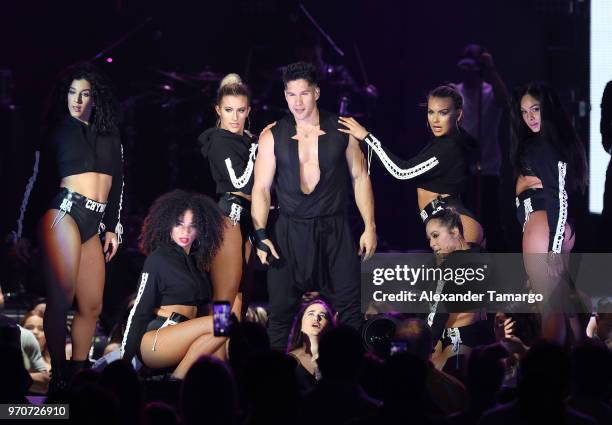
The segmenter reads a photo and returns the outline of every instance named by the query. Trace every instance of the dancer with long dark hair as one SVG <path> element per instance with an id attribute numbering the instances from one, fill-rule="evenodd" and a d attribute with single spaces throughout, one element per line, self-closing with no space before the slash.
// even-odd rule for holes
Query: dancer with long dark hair
<path id="1" fill-rule="evenodd" d="M 459 126 L 462 117 L 463 100 L 461 95 L 453 86 L 443 85 L 432 90 L 427 97 L 427 119 L 429 127 L 434 137 L 421 151 L 417 156 L 408 160 L 401 159 L 384 147 L 379 140 L 370 133 L 353 118 L 341 117 L 338 122 L 346 127 L 339 130 L 365 142 L 374 152 L 391 175 L 400 180 L 411 180 L 416 183 L 418 201 L 421 217 L 424 222 L 438 211 L 446 207 L 453 207 L 460 214 L 466 241 L 481 244 L 484 240 L 483 229 L 475 215 L 464 206 L 461 200 L 468 178 L 470 164 L 477 149 L 477 143 Z"/>
<path id="2" fill-rule="evenodd" d="M 297 360 L 297 367 L 296 372 L 301 389 L 304 391 L 310 390 L 321 377 L 317 362 L 319 354 L 318 349 L 318 345 L 321 334 L 327 328 L 336 326 L 336 321 L 333 313 L 330 307 L 321 299 L 315 299 L 302 305 L 294 320 L 289 337 L 287 352 Z"/>
<path id="3" fill-rule="evenodd" d="M 439 311 L 434 307 L 428 317 L 428 323 L 431 327 L 436 350 L 431 359 L 440 370 L 450 357 L 468 354 L 471 348 L 495 342 L 493 329 L 483 309 L 473 308 L 469 311 L 457 312 L 454 308 L 446 311 Z M 464 254 L 476 254 L 484 252 L 482 247 L 477 244 L 470 243 L 464 238 L 462 222 L 459 214 L 452 208 L 447 208 L 438 212 L 426 221 L 426 234 L 432 250 L 440 260 L 440 267 L 447 269 L 463 268 L 469 266 L 475 270 L 474 257 L 469 257 Z M 437 289 L 442 293 L 455 293 L 466 290 L 450 280 Z"/>
<path id="4" fill-rule="evenodd" d="M 55 178 L 50 179 L 59 189 L 43 216 L 39 226 L 47 293 L 47 304 L 44 320 L 44 328 L 52 366 L 51 392 L 64 388 L 72 372 L 85 366 L 98 317 L 101 311 L 105 276 L 105 263 L 111 260 L 117 252 L 123 230 L 120 221 L 123 191 L 122 149 L 118 132 L 116 104 L 109 81 L 91 64 L 78 64 L 64 72 L 55 91 L 47 123 L 51 131 L 43 147 L 41 161 Z M 65 346 L 67 313 L 75 298 L 77 309 L 71 326 L 72 348 L 72 361 L 66 363 Z M 97 234 L 104 232 L 104 242 L 102 245 Z"/>
<path id="5" fill-rule="evenodd" d="M 560 264 L 560 260 L 553 255 L 571 251 L 574 244 L 575 234 L 570 218 L 569 193 L 585 189 L 587 180 L 587 167 L 585 151 L 556 93 L 547 85 L 540 83 L 531 83 L 515 91 L 511 101 L 511 158 L 516 176 L 516 202 L 518 219 L 523 228 L 522 249 L 531 284 L 550 286 L 555 277 L 546 272 L 551 266 L 541 263 L 546 256 L 536 254 L 547 254 L 550 261 Z M 564 314 L 550 312 L 542 316 L 542 333 L 544 337 L 561 342 L 565 340 L 566 328 Z M 535 288 L 551 294 L 557 288 L 540 287 Z M 542 275 L 548 283 L 542 281 Z"/>
<path id="6" fill-rule="evenodd" d="M 209 160 L 211 172 L 216 184 L 216 191 L 220 198 L 218 204 L 225 216 L 224 220 L 225 224 L 223 242 L 212 261 L 210 271 L 213 288 L 213 296 L 214 300 L 231 302 L 235 315 L 241 317 L 243 298 L 240 288 L 248 273 L 246 268 L 251 254 L 251 246 L 248 236 L 252 229 L 252 222 L 250 217 L 251 191 L 253 184 L 253 171 L 257 144 L 245 127 L 250 111 L 250 91 L 237 74 L 229 74 L 222 81 L 218 91 L 215 109 L 218 116 L 217 126 L 207 130 L 199 137 L 202 155 Z"/>

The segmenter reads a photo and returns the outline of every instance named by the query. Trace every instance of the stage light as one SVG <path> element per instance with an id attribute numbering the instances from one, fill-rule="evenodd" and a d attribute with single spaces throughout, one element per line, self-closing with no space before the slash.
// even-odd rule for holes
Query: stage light
<path id="1" fill-rule="evenodd" d="M 106 60 L 107 63 L 111 63 L 113 62 L 113 58 L 111 57 L 107 57 Z"/>

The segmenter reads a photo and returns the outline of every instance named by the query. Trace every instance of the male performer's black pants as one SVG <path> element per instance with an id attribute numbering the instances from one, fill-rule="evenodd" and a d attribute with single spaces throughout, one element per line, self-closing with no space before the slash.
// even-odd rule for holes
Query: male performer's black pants
<path id="1" fill-rule="evenodd" d="M 303 293 L 310 291 L 319 291 L 324 299 L 329 302 L 337 313 L 339 322 L 356 328 L 360 327 L 363 321 L 360 306 L 360 261 L 355 243 L 352 236 L 346 215 L 329 216 L 306 219 L 290 217 L 281 213 L 273 229 L 272 238 L 281 260 L 272 265 L 268 271 L 269 316 L 268 330 L 272 348 L 283 350 L 287 349 L 288 338 L 292 322 L 299 309 Z"/>

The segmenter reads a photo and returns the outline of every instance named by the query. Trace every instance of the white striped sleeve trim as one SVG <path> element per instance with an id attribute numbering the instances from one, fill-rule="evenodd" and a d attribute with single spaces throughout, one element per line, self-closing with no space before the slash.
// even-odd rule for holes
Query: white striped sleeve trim
<path id="1" fill-rule="evenodd" d="M 123 200 L 123 193 L 125 181 L 122 171 L 121 192 L 119 200 L 118 213 L 118 220 L 115 228 L 115 232 L 118 240 L 118 244 L 121 244 L 122 242 L 123 227 L 121 223 L 121 212 Z M 121 153 L 121 167 L 123 167 L 124 161 L 124 156 L 123 147 L 120 143 Z"/>
<path id="2" fill-rule="evenodd" d="M 134 314 L 139 303 L 147 283 L 149 275 L 149 273 L 143 272 L 141 275 L 141 280 L 136 299 L 134 304 L 129 314 L 121 347 L 120 352 L 121 358 L 123 358 L 125 353 L 125 345 L 126 345 Z"/>
<path id="3" fill-rule="evenodd" d="M 253 143 L 250 148 L 250 153 L 248 161 L 242 176 L 237 177 L 233 168 L 231 160 L 229 157 L 225 159 L 225 163 L 233 186 L 237 189 L 240 189 L 247 185 L 251 177 L 254 167 L 254 163 L 257 149 L 258 145 Z"/>
<path id="4" fill-rule="evenodd" d="M 404 169 L 401 168 L 390 159 L 383 149 L 380 141 L 371 134 L 368 134 L 364 140 L 373 151 L 377 154 L 384 166 L 391 175 L 397 179 L 402 180 L 409 180 L 427 172 L 439 164 L 438 159 L 434 156 L 410 168 Z"/>
<path id="5" fill-rule="evenodd" d="M 559 191 L 558 195 L 559 199 L 559 215 L 552 247 L 552 251 L 560 254 L 564 237 L 565 227 L 567 219 L 568 211 L 567 193 L 565 189 L 565 182 L 567 163 L 560 161 L 558 163 L 558 169 L 559 177 L 558 179 Z"/>

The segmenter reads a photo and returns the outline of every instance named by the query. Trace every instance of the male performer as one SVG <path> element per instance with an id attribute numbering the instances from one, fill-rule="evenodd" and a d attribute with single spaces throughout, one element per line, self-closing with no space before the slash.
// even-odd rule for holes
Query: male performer
<path id="1" fill-rule="evenodd" d="M 261 135 L 255 169 L 255 178 L 252 194 L 252 217 L 255 229 L 257 253 L 262 263 L 270 265 L 268 272 L 269 316 L 268 330 L 273 348 L 285 350 L 292 319 L 297 312 L 303 292 L 318 291 L 338 311 L 339 321 L 357 328 L 361 325 L 363 316 L 360 311 L 360 273 L 359 254 L 365 260 L 372 256 L 376 247 L 373 194 L 364 158 L 357 140 L 338 131 L 338 117 L 319 110 L 316 103 L 320 95 L 315 68 L 311 63 L 298 62 L 287 66 L 283 73 L 284 93 L 291 115 L 287 115 Z M 355 200 L 366 228 L 360 238 L 358 250 L 352 238 L 347 217 L 349 189 L 352 182 Z M 270 205 L 270 189 L 274 181 L 280 213 L 269 238 L 265 231 Z"/>

